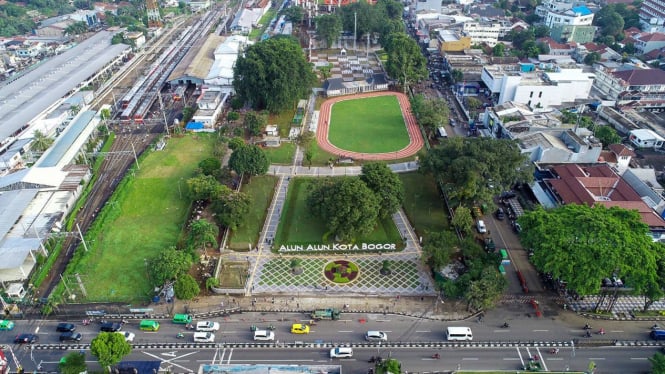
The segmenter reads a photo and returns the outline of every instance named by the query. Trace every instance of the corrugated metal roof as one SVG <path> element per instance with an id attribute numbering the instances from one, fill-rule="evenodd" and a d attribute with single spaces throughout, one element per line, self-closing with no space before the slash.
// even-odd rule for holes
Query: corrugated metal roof
<path id="1" fill-rule="evenodd" d="M 52 167 L 57 166 L 60 160 L 64 157 L 68 150 L 72 149 L 74 144 L 90 123 L 96 114 L 96 111 L 84 111 L 78 115 L 74 121 L 66 129 L 59 137 L 52 147 L 39 159 L 35 165 L 37 167 Z"/>
<path id="2" fill-rule="evenodd" d="M 24 189 L 22 190 L 17 190 L 0 192 L 0 238 L 4 238 L 11 229 L 34 198 L 39 190 L 35 189 Z M 4 262 L 3 258 L 0 262 Z"/>
<path id="3" fill-rule="evenodd" d="M 40 248 L 40 240 L 36 238 L 19 238 L 9 237 L 0 243 L 0 269 L 11 269 L 16 268 L 22 265 L 31 250 L 35 250 Z"/>

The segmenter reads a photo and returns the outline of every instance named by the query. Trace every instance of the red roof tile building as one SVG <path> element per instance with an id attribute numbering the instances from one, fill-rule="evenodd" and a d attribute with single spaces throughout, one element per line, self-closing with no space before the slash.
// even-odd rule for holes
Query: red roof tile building
<path id="1" fill-rule="evenodd" d="M 641 196 L 619 175 L 607 164 L 561 164 L 550 167 L 549 171 L 554 176 L 550 178 L 544 178 L 542 181 L 549 195 L 553 196 L 557 204 L 583 204 L 591 206 L 596 204 L 600 204 L 609 207 L 615 206 L 638 211 L 643 220 L 652 230 L 659 231 L 665 230 L 665 221 L 648 205 L 643 201 Z M 622 155 L 625 151 L 617 149 Z"/>

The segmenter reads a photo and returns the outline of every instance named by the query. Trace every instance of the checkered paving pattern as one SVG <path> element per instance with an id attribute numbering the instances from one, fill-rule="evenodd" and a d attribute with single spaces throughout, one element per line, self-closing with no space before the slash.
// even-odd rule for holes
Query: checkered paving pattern
<path id="1" fill-rule="evenodd" d="M 301 258 L 303 273 L 298 275 L 292 275 L 290 267 L 291 258 L 261 258 L 259 265 L 259 271 L 253 285 L 253 292 L 309 292 L 320 290 L 343 292 L 352 292 L 394 294 L 406 293 L 413 294 L 431 294 L 434 288 L 429 278 L 420 271 L 418 259 L 413 256 L 390 256 L 392 262 L 391 275 L 385 276 L 379 272 L 386 257 L 364 257 L 342 258 L 356 263 L 359 267 L 359 275 L 354 281 L 344 284 L 336 284 L 326 279 L 324 275 L 324 267 L 332 259 L 322 258 Z"/>
<path id="2" fill-rule="evenodd" d="M 644 297 L 630 296 L 619 297 L 613 308 L 613 313 L 614 317 L 622 317 L 618 314 L 628 313 L 635 310 L 641 311 L 643 309 L 644 301 Z M 599 299 L 599 296 L 586 296 L 583 300 L 569 301 L 568 304 L 571 309 L 580 312 L 589 311 L 593 311 L 594 308 Z M 665 299 L 662 299 L 655 302 L 650 306 L 649 310 L 656 311 L 661 310 L 665 310 Z"/>

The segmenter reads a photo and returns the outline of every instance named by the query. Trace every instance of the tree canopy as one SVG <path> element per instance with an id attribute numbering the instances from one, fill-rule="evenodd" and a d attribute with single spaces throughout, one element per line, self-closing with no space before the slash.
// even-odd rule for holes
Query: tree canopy
<path id="1" fill-rule="evenodd" d="M 62 359 L 58 366 L 60 373 L 65 374 L 78 374 L 87 371 L 87 366 L 85 362 L 85 355 L 78 352 L 71 352 L 64 357 L 64 361 Z"/>
<path id="2" fill-rule="evenodd" d="M 407 34 L 403 32 L 389 34 L 384 49 L 388 56 L 388 60 L 386 64 L 386 70 L 389 76 L 397 80 L 406 90 L 411 83 L 415 83 L 423 80 L 428 77 L 427 62 L 420 49 L 416 41 Z"/>
<path id="3" fill-rule="evenodd" d="M 176 297 L 182 300 L 190 300 L 196 296 L 200 293 L 200 288 L 196 280 L 189 274 L 185 274 L 177 279 L 174 285 L 174 292 Z"/>
<path id="4" fill-rule="evenodd" d="M 184 251 L 176 249 L 175 247 L 169 247 L 161 252 L 154 258 L 149 261 L 149 271 L 153 285 L 160 286 L 166 283 L 166 281 L 175 279 L 187 273 L 192 264 L 192 260 L 190 254 Z"/>
<path id="5" fill-rule="evenodd" d="M 311 213 L 325 222 L 329 232 L 325 235 L 342 240 L 350 240 L 370 233 L 376 225 L 379 212 L 379 202 L 377 197 L 367 185 L 357 177 L 344 177 L 342 178 L 327 178 L 313 182 L 312 188 L 307 198 L 307 203 Z"/>
<path id="6" fill-rule="evenodd" d="M 326 42 L 326 45 L 329 49 L 332 45 L 333 41 L 339 37 L 341 33 L 342 29 L 342 25 L 341 18 L 336 14 L 325 14 L 315 18 L 316 32 L 317 36 L 322 40 Z"/>
<path id="7" fill-rule="evenodd" d="M 252 201 L 250 196 L 243 192 L 233 191 L 228 188 L 228 193 L 223 194 L 213 201 L 211 208 L 216 214 L 216 219 L 220 224 L 233 230 L 237 230 L 241 226 L 247 221 L 247 215 L 250 210 Z"/>
<path id="8" fill-rule="evenodd" d="M 421 94 L 416 94 L 410 98 L 411 109 L 418 122 L 425 130 L 429 136 L 435 133 L 436 129 L 440 126 L 447 124 L 449 122 L 450 110 L 445 100 L 438 98 L 428 98 Z"/>
<path id="9" fill-rule="evenodd" d="M 260 135 L 263 129 L 267 123 L 267 118 L 263 115 L 254 111 L 250 111 L 246 113 L 245 112 L 245 116 L 243 120 L 243 126 L 246 128 L 250 135 L 255 136 Z"/>
<path id="10" fill-rule="evenodd" d="M 125 341 L 125 337 L 121 334 L 110 332 L 101 332 L 91 341 L 90 348 L 91 354 L 96 357 L 100 365 L 103 369 L 121 362 L 122 358 L 130 354 L 132 349 L 131 345 Z"/>
<path id="11" fill-rule="evenodd" d="M 663 256 L 663 244 L 652 242 L 647 225 L 643 223 L 639 212 L 615 207 L 607 208 L 601 204 L 591 207 L 584 205 L 568 204 L 551 210 L 539 209 L 525 213 L 519 220 L 522 230 L 520 237 L 523 247 L 533 249 L 534 254 L 532 260 L 538 270 L 551 274 L 555 279 L 560 278 L 568 283 L 567 288 L 581 295 L 598 294 L 603 278 L 615 276 L 620 277 L 628 287 L 634 288 L 636 292 L 641 294 L 652 288 L 658 288 L 658 263 Z"/>
<path id="12" fill-rule="evenodd" d="M 229 159 L 229 167 L 237 173 L 249 177 L 266 173 L 269 167 L 269 161 L 264 151 L 259 147 L 255 145 L 242 145 L 234 150 Z"/>
<path id="13" fill-rule="evenodd" d="M 603 145 L 603 147 L 607 147 L 611 144 L 620 144 L 622 139 L 615 129 L 607 125 L 603 126 L 596 126 L 594 134 L 601 142 Z"/>
<path id="14" fill-rule="evenodd" d="M 401 180 L 397 174 L 393 173 L 385 163 L 372 162 L 362 165 L 362 172 L 360 179 L 377 195 L 379 203 L 379 217 L 389 217 L 394 213 L 398 211 L 402 204 L 404 199 L 404 188 Z"/>
<path id="15" fill-rule="evenodd" d="M 510 189 L 516 182 L 530 182 L 533 178 L 533 166 L 527 162 L 527 156 L 520 153 L 519 147 L 515 141 L 506 139 L 453 137 L 422 156 L 421 170 L 430 173 L 439 178 L 449 190 L 449 197 L 463 204 L 468 205 L 478 201 L 491 202 L 493 197 L 502 191 Z"/>
<path id="16" fill-rule="evenodd" d="M 234 87 L 238 96 L 256 109 L 266 109 L 273 113 L 295 106 L 298 100 L 309 95 L 312 86 L 316 78 L 298 41 L 290 37 L 273 37 L 250 46 L 237 60 L 234 69 Z"/>

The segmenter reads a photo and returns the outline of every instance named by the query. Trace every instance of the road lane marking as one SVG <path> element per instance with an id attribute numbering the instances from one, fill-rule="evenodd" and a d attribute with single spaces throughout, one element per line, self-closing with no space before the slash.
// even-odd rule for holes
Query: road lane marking
<path id="1" fill-rule="evenodd" d="M 531 330 L 534 332 L 549 332 L 549 330 Z"/>
<path id="2" fill-rule="evenodd" d="M 589 360 L 604 360 L 607 358 L 602 357 L 604 358 L 598 358 L 590 357 Z"/>
<path id="3" fill-rule="evenodd" d="M 242 362 L 312 362 L 316 361 L 312 359 L 306 360 L 299 359 L 297 360 L 274 360 L 266 359 L 266 360 L 248 359 L 246 360 L 240 359 L 233 361 L 237 363 Z M 315 362 L 327 362 L 330 360 L 318 360 Z"/>
<path id="4" fill-rule="evenodd" d="M 548 358 L 545 360 L 552 361 L 562 361 L 565 359 L 561 358 Z"/>
<path id="5" fill-rule="evenodd" d="M 612 330 L 609 332 L 616 333 L 622 333 L 625 331 L 621 330 Z"/>
<path id="6" fill-rule="evenodd" d="M 232 347 L 227 358 L 227 364 L 230 364 L 232 353 L 233 355 L 233 349 Z"/>
<path id="7" fill-rule="evenodd" d="M 512 357 L 504 357 L 503 360 L 506 361 L 515 361 L 520 360 L 520 358 Z"/>
<path id="8" fill-rule="evenodd" d="M 538 361 L 540 361 L 542 365 L 545 372 L 549 371 L 545 362 L 542 358 L 543 357 L 541 353 L 539 348 L 537 346 L 536 349 L 537 355 L 539 359 Z"/>
<path id="9" fill-rule="evenodd" d="M 634 360 L 648 360 L 648 358 L 646 357 L 632 357 L 629 359 Z"/>
<path id="10" fill-rule="evenodd" d="M 417 330 L 414 332 L 419 333 L 428 333 L 432 331 L 430 330 Z"/>
<path id="11" fill-rule="evenodd" d="M 462 358 L 463 361 L 478 361 L 479 359 L 480 358 L 476 358 L 470 357 L 472 358 Z"/>
<path id="12" fill-rule="evenodd" d="M 349 330 L 345 330 L 341 331 L 337 331 L 340 333 L 352 333 L 355 331 Z"/>
<path id="13" fill-rule="evenodd" d="M 499 333 L 508 333 L 511 331 L 509 330 L 502 329 L 500 330 L 495 330 L 492 332 Z"/>
<path id="14" fill-rule="evenodd" d="M 518 354 L 519 358 L 520 361 L 522 366 L 524 366 L 524 361 L 520 351 L 519 347 L 517 347 L 516 350 Z"/>

